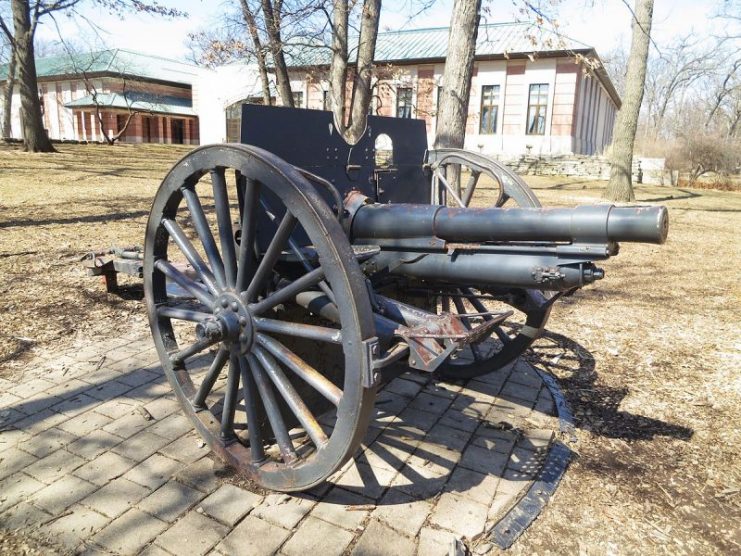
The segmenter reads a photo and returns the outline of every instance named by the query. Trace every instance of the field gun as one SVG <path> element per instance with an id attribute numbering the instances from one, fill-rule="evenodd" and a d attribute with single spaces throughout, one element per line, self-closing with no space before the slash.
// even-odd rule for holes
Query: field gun
<path id="1" fill-rule="evenodd" d="M 541 334 L 556 299 L 605 276 L 596 263 L 618 253 L 618 242 L 664 243 L 669 228 L 665 207 L 616 207 L 608 205 L 544 209 L 531 189 L 517 175 L 490 157 L 455 149 L 428 150 L 424 121 L 370 116 L 364 136 L 349 146 L 336 130 L 329 112 L 245 105 L 243 109 L 241 143 L 197 147 L 173 167 L 156 193 L 146 233 L 143 269 L 150 324 L 161 362 L 184 410 L 211 448 L 229 464 L 266 488 L 283 491 L 306 490 L 327 479 L 352 455 L 364 436 L 373 412 L 376 391 L 384 370 L 401 364 L 450 379 L 466 379 L 499 370 L 513 361 Z M 482 195 L 490 197 L 485 207 L 474 206 Z"/>

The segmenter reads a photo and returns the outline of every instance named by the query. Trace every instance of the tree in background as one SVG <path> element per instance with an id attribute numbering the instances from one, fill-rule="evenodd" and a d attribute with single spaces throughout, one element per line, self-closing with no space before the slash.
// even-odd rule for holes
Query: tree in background
<path id="1" fill-rule="evenodd" d="M 635 200 L 632 184 L 632 166 L 633 152 L 640 110 L 643 99 L 653 11 L 653 0 L 636 0 L 633 17 L 631 46 L 626 75 L 625 89 L 622 106 L 617 115 L 612 145 L 610 178 L 605 195 L 609 200 L 625 202 Z"/>
<path id="2" fill-rule="evenodd" d="M 14 54 L 14 47 L 12 41 L 12 34 L 8 33 L 6 35 L 5 29 L 0 29 L 0 63 L 7 64 L 6 69 L 5 83 L 2 92 L 2 101 L 3 109 L 2 122 L 0 122 L 0 134 L 3 140 L 9 140 L 12 136 L 12 101 L 16 78 L 16 58 Z"/>
<path id="3" fill-rule="evenodd" d="M 57 14 L 75 15 L 75 8 L 86 0 L 1 0 L 0 5 L 10 2 L 12 15 L 12 29 L 0 11 L 0 27 L 9 39 L 15 52 L 18 73 L 17 78 L 21 99 L 21 118 L 24 149 L 31 152 L 56 152 L 44 128 L 39 96 L 35 61 L 34 38 L 39 21 L 45 17 L 53 17 Z M 129 11 L 169 17 L 181 16 L 186 14 L 175 9 L 162 6 L 157 1 L 131 0 L 87 0 L 122 16 Z"/>

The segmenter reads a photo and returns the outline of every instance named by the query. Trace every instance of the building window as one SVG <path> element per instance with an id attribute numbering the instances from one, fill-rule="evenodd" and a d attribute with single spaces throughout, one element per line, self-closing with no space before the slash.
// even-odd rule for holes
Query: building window
<path id="1" fill-rule="evenodd" d="M 498 109 L 499 101 L 499 93 L 500 89 L 499 85 L 484 85 L 482 89 L 480 119 L 480 134 L 496 134 L 497 130 Z"/>
<path id="2" fill-rule="evenodd" d="M 303 92 L 293 92 L 292 95 L 293 95 L 293 99 L 294 107 L 297 108 L 302 108 L 303 106 Z"/>
<path id="3" fill-rule="evenodd" d="M 527 134 L 532 135 L 545 135 L 548 94 L 548 84 L 531 84 L 529 88 L 529 97 L 527 119 Z"/>
<path id="4" fill-rule="evenodd" d="M 412 95 L 413 93 L 412 88 L 399 87 L 397 90 L 397 105 L 396 116 L 400 118 L 412 118 Z"/>

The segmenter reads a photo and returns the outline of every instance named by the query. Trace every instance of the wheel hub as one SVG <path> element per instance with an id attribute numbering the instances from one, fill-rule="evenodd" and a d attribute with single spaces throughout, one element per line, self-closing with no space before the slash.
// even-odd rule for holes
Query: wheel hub
<path id="1" fill-rule="evenodd" d="M 254 328 L 252 316 L 238 294 L 229 292 L 224 292 L 217 298 L 213 308 L 214 320 L 200 326 L 203 330 L 204 337 L 209 337 L 209 334 L 219 334 L 225 343 L 238 346 L 241 353 L 246 353 L 250 351 L 254 340 Z M 196 332 L 200 335 L 198 327 Z M 219 330 L 216 332 L 217 326 Z"/>

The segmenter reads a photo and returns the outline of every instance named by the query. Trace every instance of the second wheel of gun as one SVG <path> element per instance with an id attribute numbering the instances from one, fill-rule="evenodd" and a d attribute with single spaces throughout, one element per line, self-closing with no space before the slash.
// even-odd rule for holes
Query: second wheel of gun
<path id="1" fill-rule="evenodd" d="M 551 309 L 551 293 L 538 290 L 512 288 L 482 291 L 466 285 L 457 284 L 438 288 L 430 293 L 438 298 L 437 311 L 461 315 L 464 325 L 474 326 L 474 322 L 487 320 L 488 316 L 464 316 L 493 312 L 513 311 L 512 317 L 494 327 L 492 335 L 478 342 L 464 347 L 441 365 L 438 370 L 442 376 L 452 379 L 467 379 L 499 370 L 518 358 L 532 343 L 544 329 Z M 442 149 L 429 152 L 428 159 L 432 173 L 432 187 L 440 204 L 464 207 L 507 207 L 537 208 L 541 206 L 535 194 L 520 177 L 500 163 L 484 155 L 458 149 Z"/>

